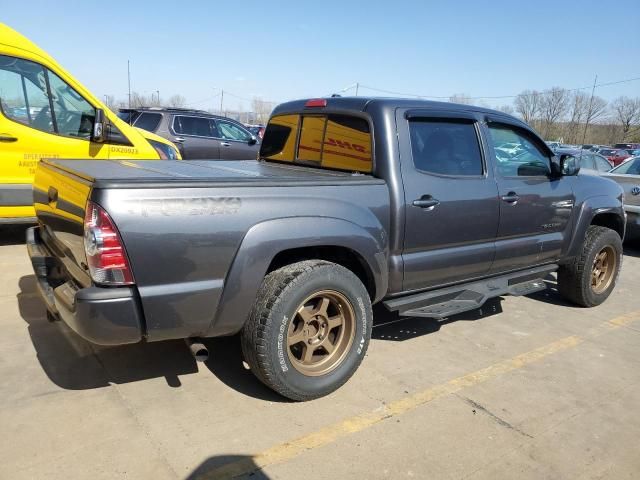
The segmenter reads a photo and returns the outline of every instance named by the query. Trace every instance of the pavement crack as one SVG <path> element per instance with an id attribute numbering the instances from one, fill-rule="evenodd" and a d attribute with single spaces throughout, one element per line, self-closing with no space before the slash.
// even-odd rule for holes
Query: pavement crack
<path id="1" fill-rule="evenodd" d="M 455 395 L 473 407 L 475 411 L 480 411 L 487 415 L 495 421 L 500 425 L 504 427 L 512 430 L 526 437 L 531 438 L 535 438 L 529 434 L 514 426 L 505 420 L 495 414 L 482 405 L 467 397 L 458 395 Z"/>

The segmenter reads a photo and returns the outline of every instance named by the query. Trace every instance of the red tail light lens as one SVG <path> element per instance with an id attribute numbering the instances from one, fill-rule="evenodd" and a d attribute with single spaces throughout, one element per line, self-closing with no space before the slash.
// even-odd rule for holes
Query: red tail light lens
<path id="1" fill-rule="evenodd" d="M 92 202 L 88 202 L 85 215 L 84 234 L 84 242 L 87 261 L 93 281 L 100 284 L 115 285 L 129 285 L 134 283 L 133 277 L 125 249 L 115 225 L 105 210 Z"/>
<path id="2" fill-rule="evenodd" d="M 326 107 L 327 105 L 327 100 L 325 99 L 311 99 L 306 102 L 304 106 L 307 108 L 314 107 Z"/>

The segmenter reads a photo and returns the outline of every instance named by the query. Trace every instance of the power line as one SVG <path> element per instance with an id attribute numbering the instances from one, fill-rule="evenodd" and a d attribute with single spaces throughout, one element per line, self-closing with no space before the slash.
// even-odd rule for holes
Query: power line
<path id="1" fill-rule="evenodd" d="M 428 99 L 449 99 L 454 95 L 445 96 L 423 95 L 394 91 L 368 86 L 361 84 L 355 84 L 362 88 L 392 95 L 396 95 Z M 570 92 L 589 89 L 631 82 L 640 80 L 640 77 L 636 77 L 627 79 L 597 84 L 587 86 L 568 89 L 563 89 Z M 492 99 L 505 99 L 518 97 L 520 94 L 514 95 L 487 96 L 465 97 L 469 100 Z M 552 94 L 554 89 L 535 92 L 530 92 L 528 95 L 532 96 Z M 343 91 L 353 88 L 353 85 L 342 90 Z"/>

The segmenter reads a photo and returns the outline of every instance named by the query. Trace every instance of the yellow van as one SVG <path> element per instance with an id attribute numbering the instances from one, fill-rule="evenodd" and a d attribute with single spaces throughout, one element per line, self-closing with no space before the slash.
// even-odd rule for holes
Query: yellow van
<path id="1" fill-rule="evenodd" d="M 172 143 L 158 136 L 131 126 L 121 120 L 67 72 L 50 56 L 29 40 L 0 22 L 0 223 L 17 223 L 34 221 L 34 214 L 31 184 L 37 163 L 41 158 L 126 159 L 180 159 L 178 151 Z"/>

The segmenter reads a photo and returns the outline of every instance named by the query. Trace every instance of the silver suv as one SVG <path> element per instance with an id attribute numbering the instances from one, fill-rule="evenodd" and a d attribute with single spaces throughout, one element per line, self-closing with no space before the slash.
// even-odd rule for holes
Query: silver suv
<path id="1" fill-rule="evenodd" d="M 175 143 L 180 150 L 183 159 L 226 159 L 241 160 L 256 159 L 259 151 L 259 140 L 240 123 L 229 118 L 213 115 L 204 111 L 187 109 L 149 107 L 145 108 L 120 109 L 118 115 L 121 119 L 134 126 L 157 134 Z"/>

